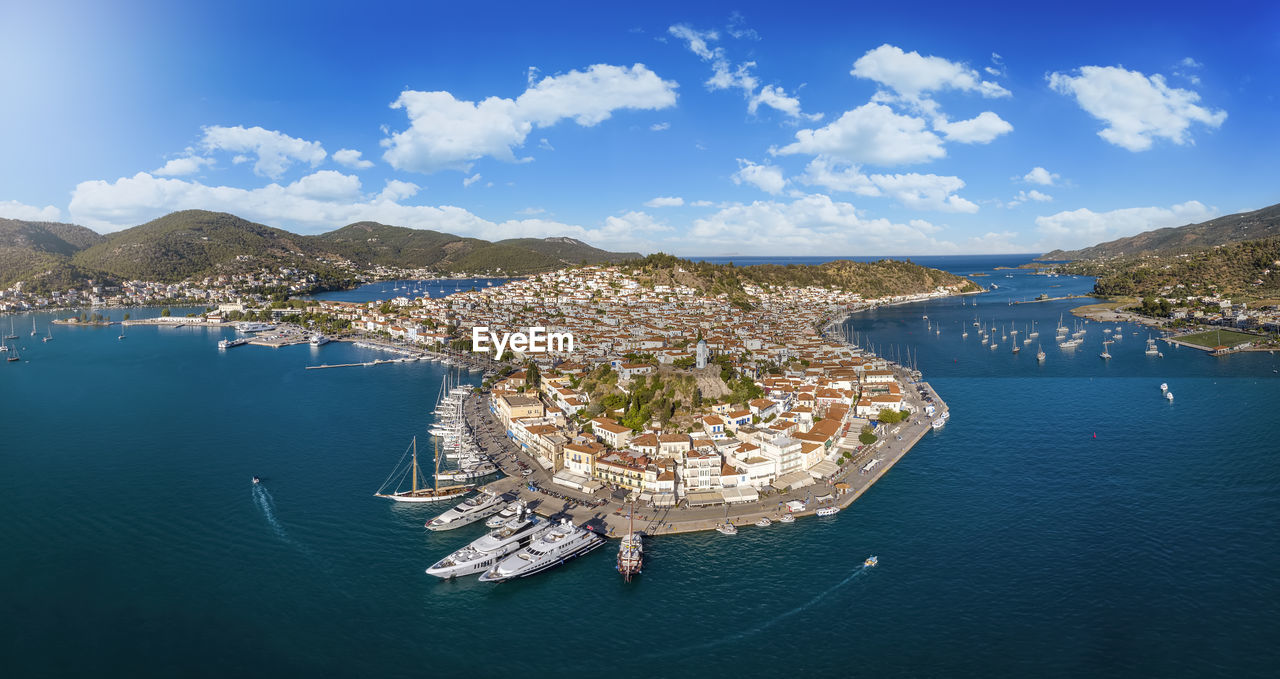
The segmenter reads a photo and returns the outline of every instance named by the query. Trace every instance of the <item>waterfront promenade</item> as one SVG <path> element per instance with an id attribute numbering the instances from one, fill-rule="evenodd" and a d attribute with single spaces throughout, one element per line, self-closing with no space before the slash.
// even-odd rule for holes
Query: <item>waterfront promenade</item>
<path id="1" fill-rule="evenodd" d="M 740 527 L 750 526 L 761 518 L 768 518 L 775 523 L 788 512 L 784 504 L 793 500 L 807 503 L 803 510 L 791 512 L 797 518 L 815 515 L 818 509 L 834 506 L 844 511 L 878 481 L 926 435 L 932 430 L 931 419 L 922 415 L 926 403 L 912 389 L 915 416 L 893 427 L 885 427 L 879 441 L 856 452 L 831 479 L 815 480 L 815 485 L 786 492 L 763 490 L 759 501 L 697 508 L 681 507 L 658 508 L 635 504 L 635 527 L 650 536 L 713 530 L 726 521 Z M 467 398 L 465 409 L 466 419 L 482 449 L 496 460 L 507 477 L 487 484 L 486 488 L 527 502 L 535 513 L 545 516 L 564 517 L 611 537 L 619 537 L 627 532 L 631 505 L 603 491 L 590 495 L 553 484 L 550 475 L 503 433 L 500 423 L 484 405 L 483 399 L 473 395 Z M 948 407 L 926 383 L 915 383 L 924 387 L 939 415 Z M 862 469 L 873 460 L 879 460 L 872 469 L 862 474 Z M 533 470 L 529 476 L 522 476 L 526 470 Z M 530 490 L 531 482 L 538 490 Z"/>

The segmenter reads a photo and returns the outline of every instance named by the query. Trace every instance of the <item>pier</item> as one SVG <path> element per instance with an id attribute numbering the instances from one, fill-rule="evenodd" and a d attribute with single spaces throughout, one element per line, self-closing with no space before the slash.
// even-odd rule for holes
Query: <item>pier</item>
<path id="1" fill-rule="evenodd" d="M 1022 300 L 1012 301 L 1008 304 L 1013 305 L 1030 303 L 1047 302 L 1058 301 L 1091 297 L 1091 295 L 1083 294 L 1079 295 L 1067 295 L 1065 296 L 1040 298 L 1029 300 Z"/>

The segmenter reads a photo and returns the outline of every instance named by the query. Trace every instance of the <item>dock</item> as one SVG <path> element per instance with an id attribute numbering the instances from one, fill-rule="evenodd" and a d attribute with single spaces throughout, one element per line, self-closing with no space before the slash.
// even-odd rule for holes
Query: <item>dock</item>
<path id="1" fill-rule="evenodd" d="M 1083 294 L 1079 295 L 1071 295 L 1047 298 L 1039 299 L 1010 301 L 1010 305 L 1015 305 L 1029 303 L 1048 302 L 1084 298 L 1092 297 L 1092 295 Z"/>

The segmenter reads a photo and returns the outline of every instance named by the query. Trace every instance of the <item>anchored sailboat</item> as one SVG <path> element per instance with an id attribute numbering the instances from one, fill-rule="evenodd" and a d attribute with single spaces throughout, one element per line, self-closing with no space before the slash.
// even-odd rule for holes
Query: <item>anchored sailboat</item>
<path id="1" fill-rule="evenodd" d="M 440 486 L 437 479 L 430 487 L 421 487 L 419 483 L 421 479 L 417 455 L 415 435 L 411 443 L 411 463 L 397 476 L 404 462 L 403 456 L 392 473 L 374 495 L 398 502 L 427 503 L 444 501 L 460 497 L 471 491 L 471 487 L 463 485 Z M 410 489 L 406 491 L 388 490 L 394 480 L 396 489 L 401 486 L 406 476 L 410 477 Z M 435 458 L 435 472 L 439 472 L 440 455 L 437 447 Z"/>

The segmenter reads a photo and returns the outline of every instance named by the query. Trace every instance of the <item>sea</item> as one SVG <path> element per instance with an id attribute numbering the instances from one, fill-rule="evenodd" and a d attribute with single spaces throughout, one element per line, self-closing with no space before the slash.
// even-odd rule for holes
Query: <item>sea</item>
<path id="1" fill-rule="evenodd" d="M 482 534 L 480 525 L 434 534 L 422 526 L 442 508 L 400 506 L 372 497 L 416 435 L 420 452 L 429 450 L 430 413 L 445 378 L 474 383 L 479 377 L 426 362 L 306 371 L 306 366 L 367 361 L 380 354 L 346 344 L 218 350 L 215 343 L 235 331 L 141 326 L 93 328 L 52 327 L 53 342 L 38 342 L 59 312 L 13 316 L 22 361 L 0 364 L 0 677 L 125 676 L 635 677 L 861 676 L 865 677 L 1269 677 L 1280 664 L 1280 530 L 1280 359 L 1264 352 L 1217 357 L 1161 344 L 1163 358 L 1144 355 L 1147 328 L 1085 322 L 1084 344 L 1070 352 L 1052 340 L 1080 299 L 1010 305 L 1014 301 L 1087 292 L 1092 280 L 1001 270 L 1028 257 L 992 256 L 930 262 L 992 288 L 983 295 L 883 308 L 850 317 L 844 331 L 882 352 L 916 364 L 952 409 L 949 424 L 927 436 L 861 499 L 835 517 L 650 540 L 643 574 L 628 585 L 615 573 L 613 545 L 534 578 L 495 585 L 425 576 L 425 567 Z M 1017 355 L 1006 338 L 992 351 L 979 343 L 974 320 L 985 326 L 1041 333 Z M 1100 359 L 1104 338 L 1118 334 L 1109 360 Z"/>

